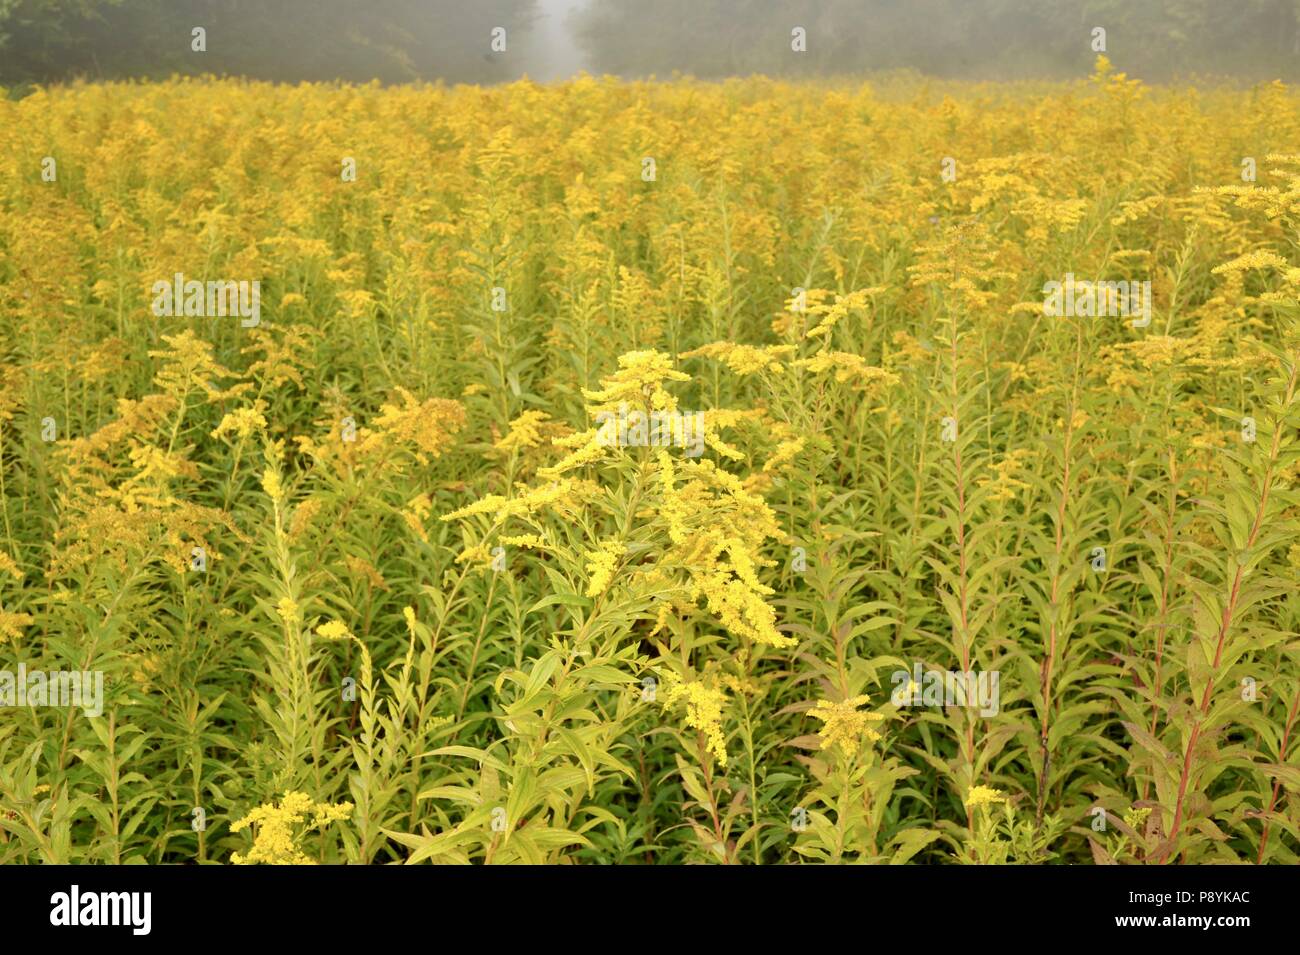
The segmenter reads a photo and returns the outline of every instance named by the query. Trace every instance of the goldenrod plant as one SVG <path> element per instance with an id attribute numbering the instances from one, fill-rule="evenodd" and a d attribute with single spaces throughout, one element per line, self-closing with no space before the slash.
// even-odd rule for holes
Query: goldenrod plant
<path id="1" fill-rule="evenodd" d="M 273 84 L 213 77 L 50 86 L 0 103 L 0 863 L 664 864 L 1293 864 L 1300 860 L 1300 543 L 1300 256 L 1300 97 L 1289 87 L 1147 86 L 1099 58 L 1090 80 L 999 85 L 922 80 L 575 80 L 481 86 Z"/>

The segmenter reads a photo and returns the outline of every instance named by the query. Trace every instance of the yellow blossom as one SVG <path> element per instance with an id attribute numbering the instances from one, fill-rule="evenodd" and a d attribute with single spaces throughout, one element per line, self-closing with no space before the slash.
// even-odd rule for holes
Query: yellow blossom
<path id="1" fill-rule="evenodd" d="M 722 711 L 727 701 L 726 695 L 719 687 L 699 681 L 684 683 L 674 673 L 666 675 L 659 699 L 665 709 L 672 708 L 684 701 L 686 709 L 685 723 L 687 727 L 697 730 L 704 735 L 706 750 L 724 767 L 728 764 L 722 722 Z"/>
<path id="2" fill-rule="evenodd" d="M 594 598 L 604 592 L 613 578 L 619 558 L 624 552 L 624 545 L 618 541 L 608 541 L 600 544 L 597 549 L 587 555 L 587 571 L 589 579 L 586 596 Z"/>
<path id="3" fill-rule="evenodd" d="M 286 792 L 279 805 L 272 803 L 255 808 L 231 825 L 231 832 L 238 833 L 252 827 L 254 832 L 253 846 L 247 854 L 233 853 L 231 859 L 233 864 L 311 865 L 317 862 L 303 852 L 299 845 L 305 830 L 319 830 L 330 823 L 349 819 L 354 806 L 349 802 L 337 804 L 317 803 L 304 793 L 291 791 Z"/>
<path id="4" fill-rule="evenodd" d="M 282 619 L 287 624 L 292 625 L 301 621 L 301 611 L 299 606 L 292 598 L 285 596 L 280 599 L 276 606 L 277 612 Z"/>
<path id="5" fill-rule="evenodd" d="M 1006 802 L 1006 795 L 999 790 L 981 785 L 977 785 L 971 789 L 966 798 L 965 804 L 968 809 L 974 809 L 980 806 L 997 803 Z"/>
<path id="6" fill-rule="evenodd" d="M 257 401 L 254 405 L 227 413 L 222 419 L 217 428 L 210 433 L 213 438 L 221 439 L 229 434 L 233 434 L 242 440 L 265 430 L 268 422 L 262 412 L 265 408 L 265 402 Z"/>
<path id="7" fill-rule="evenodd" d="M 883 715 L 875 712 L 861 712 L 857 709 L 869 702 L 869 697 L 860 695 L 838 702 L 819 700 L 809 712 L 811 716 L 823 721 L 825 725 L 820 734 L 822 740 L 821 749 L 828 749 L 837 744 L 845 754 L 857 752 L 863 737 L 873 741 L 879 740 L 881 735 L 868 724 L 885 719 Z"/>

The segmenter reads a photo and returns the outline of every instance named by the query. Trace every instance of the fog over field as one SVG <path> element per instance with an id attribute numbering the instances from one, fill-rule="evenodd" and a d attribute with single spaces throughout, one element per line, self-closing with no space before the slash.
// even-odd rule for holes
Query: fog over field
<path id="1" fill-rule="evenodd" d="M 528 75 L 543 82 L 566 78 L 578 70 L 634 76 L 686 73 L 702 77 L 762 74 L 789 76 L 858 74 L 903 71 L 956 79 L 1060 79 L 1087 73 L 1094 51 L 1078 40 L 1105 30 L 1106 53 L 1129 74 L 1147 80 L 1235 77 L 1246 81 L 1295 78 L 1300 67 L 1300 0 L 770 0 L 272 0 L 257 4 L 233 0 L 0 0 L 0 83 L 47 82 L 73 78 L 165 77 L 174 73 L 216 73 L 283 81 L 300 80 L 502 82 Z M 193 30 L 205 31 L 204 50 L 192 48 Z"/>

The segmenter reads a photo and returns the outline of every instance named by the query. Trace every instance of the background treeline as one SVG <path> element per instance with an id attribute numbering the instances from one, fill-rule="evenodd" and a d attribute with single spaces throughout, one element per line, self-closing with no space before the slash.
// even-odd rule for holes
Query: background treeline
<path id="1" fill-rule="evenodd" d="M 80 76 L 91 78 L 151 77 L 207 73 L 241 75 L 274 81 L 331 80 L 396 82 L 440 78 L 451 81 L 484 82 L 514 78 L 519 72 L 518 57 L 510 58 L 510 41 L 525 34 L 537 7 L 532 0 L 189 0 L 0 0 L 0 83 L 55 81 Z M 507 29 L 507 54 L 493 56 L 489 48 L 490 32 L 496 25 Z M 191 31 L 196 26 L 206 29 L 206 52 L 191 50 Z"/>
<path id="2" fill-rule="evenodd" d="M 1089 33 L 1097 25 L 1107 29 L 1107 51 L 1119 66 L 1147 80 L 1210 74 L 1295 79 L 1300 71 L 1300 0 L 653 0 L 589 0 L 567 20 L 582 53 L 571 69 L 637 75 L 685 72 L 705 77 L 755 73 L 798 75 L 909 69 L 943 77 L 997 79 L 1080 75 L 1092 62 Z M 195 73 L 229 74 L 284 81 L 311 80 L 492 82 L 545 71 L 555 64 L 540 47 L 552 42 L 534 29 L 541 12 L 560 17 L 564 0 L 6 0 L 0 0 L 0 83 L 51 82 L 73 78 L 148 77 Z M 508 29 L 508 51 L 500 56 L 489 52 L 489 32 L 496 25 Z M 808 51 L 797 55 L 789 46 L 794 25 L 808 30 Z M 207 52 L 191 52 L 189 31 L 197 25 L 207 29 Z"/>

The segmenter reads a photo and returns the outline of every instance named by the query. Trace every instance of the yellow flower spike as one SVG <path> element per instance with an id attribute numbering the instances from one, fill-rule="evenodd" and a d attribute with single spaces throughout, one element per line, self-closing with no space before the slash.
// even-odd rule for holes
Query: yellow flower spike
<path id="1" fill-rule="evenodd" d="M 284 489 L 279 471 L 268 468 L 263 473 L 261 484 L 262 488 L 275 504 L 279 505 L 284 499 Z"/>
<path id="2" fill-rule="evenodd" d="M 322 499 L 315 497 L 310 497 L 300 503 L 294 508 L 287 534 L 289 541 L 296 541 L 309 529 L 323 505 Z"/>
<path id="3" fill-rule="evenodd" d="M 1277 269 L 1288 271 L 1292 270 L 1292 264 L 1273 251 L 1264 249 L 1259 249 L 1244 254 L 1211 269 L 1211 274 L 1220 274 L 1265 269 Z"/>
<path id="4" fill-rule="evenodd" d="M 549 414 L 536 410 L 526 410 L 510 422 L 508 434 L 493 444 L 495 450 L 505 452 L 538 448 L 557 437 L 563 437 L 569 433 L 569 429 L 561 423 L 551 421 Z"/>
<path id="5" fill-rule="evenodd" d="M 655 410 L 676 411 L 676 399 L 662 388 L 663 382 L 670 381 L 682 382 L 690 380 L 690 376 L 672 368 L 672 356 L 653 350 L 624 353 L 618 358 L 619 370 L 612 375 L 601 379 L 601 388 L 596 390 L 582 389 L 582 393 L 588 402 L 587 412 L 594 415 L 602 411 L 618 412 L 620 403 L 625 403 L 636 410 L 648 403 Z"/>
<path id="6" fill-rule="evenodd" d="M 885 287 L 874 287 L 855 291 L 843 296 L 837 296 L 837 301 L 832 305 L 819 305 L 811 307 L 809 311 L 823 316 L 818 325 L 808 330 L 805 334 L 806 338 L 824 337 L 828 342 L 832 331 L 836 325 L 851 313 L 865 309 L 868 305 L 870 298 L 886 291 Z"/>
<path id="7" fill-rule="evenodd" d="M 271 803 L 255 808 L 231 825 L 231 831 L 237 833 L 255 826 L 253 846 L 247 854 L 232 853 L 231 862 L 237 865 L 261 864 L 282 865 L 315 865 L 316 861 L 305 854 L 298 845 L 305 828 L 320 829 L 332 822 L 344 821 L 350 817 L 354 808 L 351 802 L 337 804 L 317 803 L 304 793 L 291 791 L 285 793 L 279 804 Z"/>
<path id="8" fill-rule="evenodd" d="M 792 363 L 797 367 L 803 368 L 815 374 L 832 373 L 838 383 L 850 383 L 861 388 L 874 389 L 896 385 L 901 381 L 898 375 L 881 368 L 869 365 L 859 356 L 843 352 L 825 351 L 807 359 L 801 359 Z"/>
<path id="9" fill-rule="evenodd" d="M 31 625 L 34 621 L 33 616 L 25 613 L 14 613 L 0 610 L 0 636 L 4 636 L 12 641 L 17 642 L 22 636 L 23 629 Z"/>
<path id="10" fill-rule="evenodd" d="M 1005 802 L 1007 798 L 1002 791 L 982 785 L 977 785 L 971 789 L 966 798 L 965 804 L 968 809 L 974 809 L 984 805 L 988 805 Z"/>
<path id="11" fill-rule="evenodd" d="M 20 582 L 25 578 L 25 574 L 17 564 L 13 557 L 4 551 L 0 551 L 0 572 L 7 573 Z"/>
<path id="12" fill-rule="evenodd" d="M 724 341 L 709 344 L 681 354 L 680 358 L 706 357 L 722 361 L 736 375 L 744 377 L 764 372 L 779 373 L 785 370 L 785 361 L 797 351 L 794 345 L 783 345 L 760 347 Z"/>
<path id="13" fill-rule="evenodd" d="M 592 598 L 597 597 L 607 589 L 613 579 L 619 558 L 623 555 L 625 548 L 624 543 L 617 541 L 608 541 L 600 544 L 597 549 L 588 554 L 586 567 L 589 578 L 586 596 Z"/>
<path id="14" fill-rule="evenodd" d="M 327 640 L 355 639 L 350 631 L 345 625 L 338 621 L 330 621 L 321 625 L 316 628 L 316 634 L 320 637 Z"/>
<path id="15" fill-rule="evenodd" d="M 277 604 L 276 609 L 278 614 L 285 623 L 292 625 L 301 621 L 302 619 L 300 606 L 291 598 L 287 596 L 280 599 Z"/>
<path id="16" fill-rule="evenodd" d="M 222 439 L 229 435 L 233 435 L 241 440 L 266 430 L 267 421 L 262 412 L 266 407 L 265 402 L 259 400 L 251 406 L 227 413 L 222 419 L 217 428 L 211 432 L 211 438 Z"/>
<path id="17" fill-rule="evenodd" d="M 439 458 L 454 437 L 465 425 L 467 420 L 465 408 L 458 401 L 436 398 L 421 401 L 409 391 L 399 386 L 394 390 L 400 401 L 381 404 L 379 417 L 375 420 L 376 442 L 389 441 L 398 445 L 415 445 L 415 456 L 420 463 L 427 463 L 427 457 Z"/>
<path id="18" fill-rule="evenodd" d="M 821 748 L 825 750 L 837 746 L 845 754 L 856 753 L 863 737 L 874 742 L 882 738 L 869 724 L 884 720 L 883 714 L 872 712 L 861 712 L 858 708 L 869 702 L 869 697 L 861 695 L 836 703 L 825 700 L 818 701 L 808 713 L 825 724 L 819 735 L 822 740 Z"/>
<path id="19" fill-rule="evenodd" d="M 685 723 L 688 728 L 695 729 L 704 734 L 706 751 L 712 755 L 722 767 L 728 766 L 722 722 L 722 712 L 727 700 L 726 694 L 719 688 L 700 681 L 684 683 L 674 674 L 669 674 L 665 679 L 659 699 L 665 710 L 684 702 L 686 709 Z"/>

